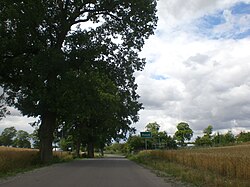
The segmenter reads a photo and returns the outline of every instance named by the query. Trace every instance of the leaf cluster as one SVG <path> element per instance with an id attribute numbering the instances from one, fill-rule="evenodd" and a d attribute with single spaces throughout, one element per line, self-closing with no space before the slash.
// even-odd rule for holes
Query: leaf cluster
<path id="1" fill-rule="evenodd" d="M 76 130 L 76 137 L 84 132 L 90 137 L 86 139 L 96 139 L 94 133 L 106 141 L 115 138 L 120 138 L 130 129 L 129 125 L 138 120 L 138 111 L 142 108 L 142 104 L 138 102 L 137 86 L 135 83 L 134 72 L 143 69 L 146 60 L 139 57 L 138 52 L 142 49 L 145 39 L 152 35 L 157 22 L 156 11 L 156 0 L 135 0 L 129 1 L 93 0 L 83 1 L 69 0 L 47 1 L 43 0 L 39 1 L 25 0 L 19 1 L 1 0 L 0 5 L 0 83 L 8 97 L 8 104 L 17 108 L 25 115 L 32 116 L 42 116 L 50 112 L 56 115 L 57 123 L 63 125 L 67 132 Z M 90 28 L 84 25 L 91 25 Z"/>
<path id="2" fill-rule="evenodd" d="M 23 148 L 29 148 L 31 147 L 30 138 L 31 140 L 29 133 L 23 130 L 16 131 L 15 127 L 9 127 L 4 129 L 0 136 L 0 145 L 3 146 L 8 146 Z"/>

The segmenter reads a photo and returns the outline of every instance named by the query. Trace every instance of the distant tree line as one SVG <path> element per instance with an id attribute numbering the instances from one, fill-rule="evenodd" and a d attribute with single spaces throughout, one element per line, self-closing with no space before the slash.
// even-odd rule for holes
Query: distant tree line
<path id="1" fill-rule="evenodd" d="M 212 125 L 209 125 L 208 127 L 203 130 L 204 135 L 202 137 L 198 136 L 195 141 L 195 145 L 198 146 L 222 146 L 237 143 L 247 142 L 250 141 L 250 132 L 242 132 L 235 136 L 232 132 L 233 131 L 227 130 L 229 131 L 223 134 L 222 134 L 218 132 L 213 134 L 213 129 Z"/>
<path id="2" fill-rule="evenodd" d="M 183 122 L 179 123 L 177 126 L 177 130 L 173 136 L 168 135 L 166 131 L 159 131 L 160 127 L 160 125 L 156 122 L 152 122 L 154 123 L 148 123 L 145 128 L 146 133 L 147 132 L 151 132 L 152 138 L 143 138 L 139 135 L 130 136 L 126 142 L 127 146 L 127 150 L 129 150 L 129 152 L 134 151 L 145 149 L 147 144 L 147 149 L 175 149 L 179 146 L 186 146 L 185 142 L 190 140 L 191 139 L 193 135 L 193 131 L 192 130 L 187 123 Z"/>
<path id="3" fill-rule="evenodd" d="M 19 130 L 17 131 L 15 127 L 7 127 L 9 128 L 5 128 L 0 135 L 0 146 L 14 147 L 21 148 L 31 148 L 31 147 L 35 148 L 39 148 L 37 130 L 34 130 L 34 132 L 30 134 L 27 132 L 23 130 Z"/>
<path id="4" fill-rule="evenodd" d="M 232 144 L 246 142 L 250 141 L 250 132 L 242 132 L 235 136 L 230 130 L 226 134 L 221 134 L 218 132 L 213 134 L 213 127 L 210 125 L 203 130 L 204 135 L 202 137 L 198 136 L 195 140 L 195 142 L 190 142 L 193 135 L 193 130 L 189 127 L 188 123 L 184 122 L 177 124 L 177 130 L 173 136 L 168 135 L 166 131 L 159 131 L 160 126 L 157 122 L 146 124 L 145 131 L 147 132 L 151 132 L 153 138 L 143 138 L 139 135 L 131 135 L 125 143 L 115 143 L 107 147 L 106 146 L 106 151 L 113 153 L 130 153 L 136 151 L 145 150 L 145 141 L 147 141 L 147 149 L 176 149 L 179 147 L 186 147 L 189 143 L 199 147 L 202 146 L 224 146 Z"/>
<path id="5" fill-rule="evenodd" d="M 198 136 L 194 142 L 189 142 L 193 135 L 193 131 L 186 122 L 182 122 L 177 125 L 177 130 L 173 136 L 168 135 L 167 131 L 160 131 L 160 126 L 157 122 L 153 122 L 146 125 L 145 130 L 147 132 L 151 132 L 153 138 L 143 138 L 139 135 L 130 135 L 125 143 L 109 143 L 101 145 L 97 143 L 94 147 L 94 149 L 102 154 L 104 153 L 104 148 L 107 152 L 114 153 L 125 153 L 125 154 L 145 149 L 145 141 L 147 141 L 147 149 L 176 149 L 179 147 L 184 147 L 191 143 L 198 147 L 211 146 L 224 146 L 237 143 L 248 142 L 250 141 L 250 132 L 242 132 L 235 136 L 231 131 L 223 134 L 219 133 L 213 133 L 213 127 L 210 125 L 203 130 L 204 135 L 202 137 Z M 9 127 L 4 129 L 0 135 L 0 146 L 16 147 L 21 148 L 39 148 L 40 143 L 38 133 L 38 129 L 36 129 L 30 134 L 23 130 L 16 130 L 15 127 Z M 59 148 L 60 150 L 67 151 L 75 152 L 77 157 L 80 152 L 87 152 L 87 145 L 82 144 L 79 149 L 76 145 L 76 141 L 74 136 L 69 134 L 66 136 L 63 135 L 63 130 L 54 133 L 54 148 Z"/>

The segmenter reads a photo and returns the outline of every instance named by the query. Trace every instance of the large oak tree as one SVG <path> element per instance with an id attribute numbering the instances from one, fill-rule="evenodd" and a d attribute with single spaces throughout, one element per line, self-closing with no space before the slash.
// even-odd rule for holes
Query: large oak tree
<path id="1" fill-rule="evenodd" d="M 65 101 L 67 103 L 67 98 L 62 99 L 67 91 L 65 84 L 66 77 L 72 72 L 76 73 L 75 78 L 84 73 L 90 68 L 95 69 L 101 68 L 115 84 L 119 90 L 119 93 L 127 99 L 123 100 L 131 105 L 137 100 L 138 96 L 135 91 L 136 87 L 134 80 L 133 73 L 137 70 L 142 70 L 146 60 L 138 58 L 138 52 L 141 50 L 145 40 L 152 34 L 157 22 L 156 11 L 156 0 L 53 0 L 49 1 L 45 0 L 1 0 L 0 5 L 0 83 L 8 97 L 9 104 L 18 108 L 24 115 L 33 116 L 39 116 L 41 120 L 39 131 L 41 160 L 48 163 L 52 157 L 52 149 L 53 133 L 56 127 L 56 121 L 64 112 Z M 134 110 L 134 118 L 138 112 Z"/>

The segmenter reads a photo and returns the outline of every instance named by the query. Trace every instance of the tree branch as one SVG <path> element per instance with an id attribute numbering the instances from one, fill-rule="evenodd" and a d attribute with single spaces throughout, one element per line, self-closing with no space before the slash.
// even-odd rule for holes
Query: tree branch
<path id="1" fill-rule="evenodd" d="M 88 21 L 95 16 L 100 15 L 107 15 L 117 20 L 118 21 L 122 21 L 122 19 L 121 19 L 117 16 L 110 13 L 105 10 L 90 10 L 88 11 L 84 10 L 86 11 L 81 11 L 81 12 L 78 17 L 83 14 L 88 12 L 89 14 L 86 19 L 81 19 L 74 21 L 73 25 L 74 24 L 80 23 L 82 22 L 86 22 Z"/>

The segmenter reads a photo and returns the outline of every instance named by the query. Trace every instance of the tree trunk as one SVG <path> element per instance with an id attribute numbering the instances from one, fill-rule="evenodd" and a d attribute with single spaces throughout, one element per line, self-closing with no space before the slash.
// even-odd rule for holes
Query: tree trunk
<path id="1" fill-rule="evenodd" d="M 104 155 L 104 149 L 103 147 L 100 149 L 101 153 L 102 158 Z"/>
<path id="2" fill-rule="evenodd" d="M 81 143 L 80 145 L 80 140 L 77 140 L 76 143 L 76 154 L 77 158 L 80 158 L 80 147 Z"/>
<path id="3" fill-rule="evenodd" d="M 40 147 L 40 158 L 42 163 L 49 163 L 51 162 L 53 157 L 52 152 L 53 146 L 52 148 L 52 143 L 54 138 L 53 135 L 56 125 L 56 117 L 55 113 L 49 112 L 42 114 L 41 119 L 42 121 L 39 129 Z"/>
<path id="4" fill-rule="evenodd" d="M 87 145 L 88 158 L 94 158 L 94 144 L 91 142 L 90 141 Z"/>

